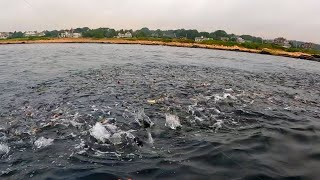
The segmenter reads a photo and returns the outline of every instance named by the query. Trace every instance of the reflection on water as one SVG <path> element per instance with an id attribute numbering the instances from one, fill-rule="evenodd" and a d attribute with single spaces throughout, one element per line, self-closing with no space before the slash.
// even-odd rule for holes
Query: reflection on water
<path id="1" fill-rule="evenodd" d="M 320 74 L 319 63 L 293 59 L 252 54 L 210 50 L 132 45 L 63 44 L 19 45 L 0 46 L 0 145 L 0 173 L 2 179 L 25 179 L 30 177 L 40 179 L 129 179 L 171 178 L 180 179 L 290 179 L 317 179 L 318 174 L 320 147 L 319 138 Z"/>

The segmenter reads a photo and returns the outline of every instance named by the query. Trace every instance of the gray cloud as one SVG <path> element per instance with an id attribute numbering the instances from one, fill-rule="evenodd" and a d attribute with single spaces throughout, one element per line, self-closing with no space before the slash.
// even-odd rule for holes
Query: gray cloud
<path id="1" fill-rule="evenodd" d="M 106 1 L 102 0 L 3 0 L 0 9 L 0 31 L 57 29 L 87 26 L 94 28 L 99 27 L 129 28 L 138 29 L 145 26 L 154 29 L 194 28 L 199 30 L 212 31 L 219 29 L 223 29 L 231 33 L 242 34 L 250 34 L 267 38 L 282 36 L 292 39 L 296 39 L 320 43 L 320 21 L 316 18 L 320 17 L 320 11 L 317 10 L 320 6 L 320 1 L 316 0 L 206 0 L 110 0 Z"/>

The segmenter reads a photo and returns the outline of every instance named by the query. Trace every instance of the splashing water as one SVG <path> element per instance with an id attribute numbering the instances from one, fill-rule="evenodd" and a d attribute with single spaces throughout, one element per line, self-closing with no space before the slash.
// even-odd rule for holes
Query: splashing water
<path id="1" fill-rule="evenodd" d="M 154 124 L 150 119 L 145 113 L 143 108 L 139 109 L 135 114 L 135 121 L 142 127 L 149 128 L 147 127 L 152 127 Z"/>
<path id="2" fill-rule="evenodd" d="M 0 142 L 0 155 L 5 155 L 9 153 L 10 149 L 11 148 L 7 145 L 5 144 L 1 144 Z"/>
<path id="3" fill-rule="evenodd" d="M 35 141 L 34 144 L 36 147 L 37 148 L 39 149 L 42 148 L 49 146 L 53 144 L 54 139 L 48 138 L 48 139 L 44 137 L 41 137 Z"/>
<path id="4" fill-rule="evenodd" d="M 166 121 L 165 126 L 166 126 L 174 130 L 178 128 L 179 127 L 181 127 L 181 124 L 178 116 L 170 114 L 166 114 L 165 117 L 166 115 Z"/>
<path id="5" fill-rule="evenodd" d="M 105 143 L 107 139 L 109 139 L 111 135 L 111 133 L 99 122 L 97 122 L 90 130 L 90 135 L 92 136 L 99 141 L 102 141 L 100 142 Z"/>

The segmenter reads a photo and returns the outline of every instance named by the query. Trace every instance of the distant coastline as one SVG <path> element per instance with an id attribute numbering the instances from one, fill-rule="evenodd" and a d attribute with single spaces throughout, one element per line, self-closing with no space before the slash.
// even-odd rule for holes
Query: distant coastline
<path id="1" fill-rule="evenodd" d="M 279 56 L 294 58 L 310 60 L 316 61 L 320 62 L 320 56 L 301 52 L 289 52 L 277 49 L 270 49 L 266 48 L 262 49 L 252 49 L 236 46 L 238 45 L 231 46 L 227 46 L 216 44 L 211 44 L 191 42 L 186 42 L 178 40 L 167 41 L 163 39 L 140 39 L 130 38 L 126 39 L 108 38 L 94 39 L 96 38 L 40 38 L 38 39 L 10 39 L 0 40 L 0 45 L 13 44 L 34 44 L 57 43 L 94 43 L 117 44 L 130 44 L 151 45 L 170 46 L 175 47 L 198 48 L 210 49 L 232 51 L 243 52 Z"/>

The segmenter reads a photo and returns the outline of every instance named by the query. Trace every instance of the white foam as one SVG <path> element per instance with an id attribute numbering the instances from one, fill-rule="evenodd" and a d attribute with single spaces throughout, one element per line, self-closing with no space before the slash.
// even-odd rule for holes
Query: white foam
<path id="1" fill-rule="evenodd" d="M 221 112 L 221 111 L 215 108 L 209 108 L 209 109 L 214 111 L 215 113 L 216 114 L 220 114 Z"/>
<path id="2" fill-rule="evenodd" d="M 98 122 L 88 131 L 90 131 L 90 135 L 97 139 L 98 140 L 104 143 L 105 143 L 106 140 L 110 138 L 111 134 L 100 122 Z"/>
<path id="3" fill-rule="evenodd" d="M 199 117 L 195 116 L 195 120 L 200 121 L 198 122 L 203 122 L 205 120 Z"/>
<path id="4" fill-rule="evenodd" d="M 223 90 L 228 93 L 230 93 L 234 92 L 233 89 L 230 88 L 228 89 Z"/>
<path id="5" fill-rule="evenodd" d="M 166 115 L 166 121 L 165 126 L 166 126 L 174 130 L 178 127 L 181 127 L 181 124 L 178 116 L 170 114 L 166 114 L 165 117 Z"/>
<path id="6" fill-rule="evenodd" d="M 141 126 L 142 126 L 146 123 L 147 125 L 148 123 L 150 127 L 154 125 L 154 124 L 147 115 L 145 115 L 143 107 L 142 109 L 139 109 L 138 112 L 135 113 L 135 121 Z"/>
<path id="7" fill-rule="evenodd" d="M 10 147 L 8 145 L 0 143 L 0 155 L 8 154 L 10 150 Z"/>
<path id="8" fill-rule="evenodd" d="M 118 145 L 122 143 L 122 135 L 125 133 L 121 132 L 116 132 L 118 133 L 114 133 L 109 139 L 114 145 Z"/>
<path id="9" fill-rule="evenodd" d="M 219 102 L 225 100 L 226 99 L 230 99 L 234 100 L 238 99 L 234 96 L 228 93 L 223 93 L 223 95 L 222 96 L 218 95 L 214 95 L 214 98 L 215 102 Z"/>
<path id="10" fill-rule="evenodd" d="M 148 143 L 152 145 L 154 144 L 154 140 L 153 139 L 150 131 L 148 131 Z"/>
<path id="11" fill-rule="evenodd" d="M 224 98 L 218 95 L 214 95 L 214 98 L 215 102 L 221 101 L 225 99 Z"/>
<path id="12" fill-rule="evenodd" d="M 218 121 L 214 124 L 213 124 L 212 128 L 216 129 L 215 130 L 216 133 L 220 128 L 222 128 L 223 121 L 221 120 L 216 120 Z"/>
<path id="13" fill-rule="evenodd" d="M 41 148 L 43 148 L 49 146 L 53 144 L 54 139 L 48 138 L 49 139 L 42 137 L 41 137 L 35 141 L 34 144 L 38 149 Z"/>
<path id="14" fill-rule="evenodd" d="M 130 130 L 126 132 L 125 131 L 127 138 L 133 139 L 136 137 L 130 132 L 134 132 L 134 130 Z"/>
<path id="15" fill-rule="evenodd" d="M 131 132 L 127 131 L 119 131 L 115 133 L 108 139 L 115 145 L 118 145 L 123 143 L 123 141 L 122 141 L 124 138 L 129 139 L 127 138 L 132 139 L 136 138 L 135 137 Z"/>
<path id="16" fill-rule="evenodd" d="M 71 120 L 69 121 L 71 125 L 77 128 L 82 128 L 80 127 L 84 124 L 82 123 L 76 122 L 75 120 Z"/>
<path id="17" fill-rule="evenodd" d="M 290 111 L 291 109 L 291 107 L 287 106 L 289 107 L 285 107 L 284 110 Z"/>
<path id="18" fill-rule="evenodd" d="M 231 95 L 232 94 L 226 93 L 224 93 L 223 96 L 224 100 L 225 99 L 229 98 L 235 100 L 238 99 L 236 97 Z"/>
<path id="19" fill-rule="evenodd" d="M 94 112 L 98 111 L 99 109 L 95 106 L 97 105 L 92 105 L 91 107 Z"/>
<path id="20" fill-rule="evenodd" d="M 112 124 L 108 124 L 110 123 L 104 125 L 107 129 L 108 130 L 113 133 L 117 132 L 117 126 L 116 126 Z"/>
<path id="21" fill-rule="evenodd" d="M 85 143 L 83 139 L 82 138 L 80 143 L 75 145 L 75 147 L 74 145 L 75 149 L 81 149 L 85 147 Z"/>

